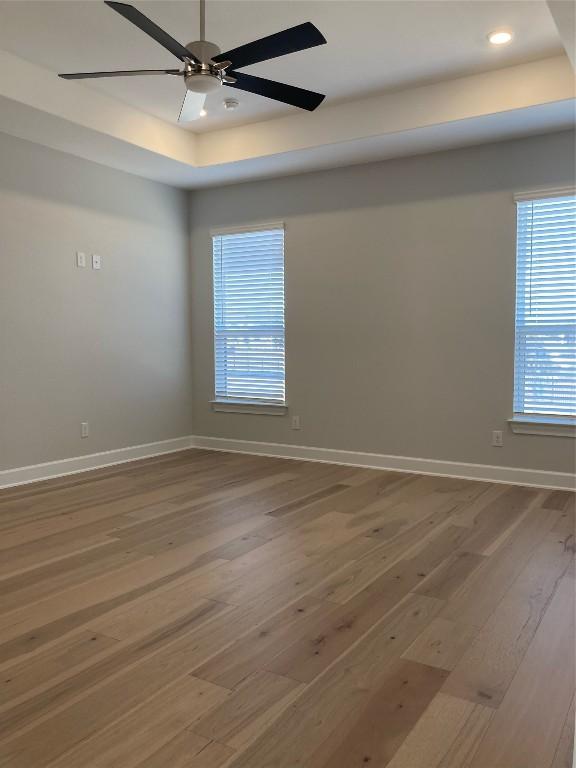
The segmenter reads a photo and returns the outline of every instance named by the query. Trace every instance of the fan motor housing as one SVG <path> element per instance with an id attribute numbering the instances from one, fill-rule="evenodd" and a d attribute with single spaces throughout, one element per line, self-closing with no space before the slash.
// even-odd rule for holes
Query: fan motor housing
<path id="1" fill-rule="evenodd" d="M 196 56 L 197 59 L 204 63 L 210 62 L 213 57 L 221 53 L 221 49 L 215 44 L 211 42 L 203 40 L 198 41 L 193 41 L 187 44 L 185 47 Z"/>
<path id="2" fill-rule="evenodd" d="M 216 91 L 222 84 L 222 72 L 211 64 L 212 58 L 221 52 L 220 48 L 215 44 L 208 41 L 192 41 L 185 46 L 193 54 L 203 63 L 199 65 L 191 61 L 186 67 L 185 79 L 186 87 L 190 90 L 199 93 L 207 94 Z"/>

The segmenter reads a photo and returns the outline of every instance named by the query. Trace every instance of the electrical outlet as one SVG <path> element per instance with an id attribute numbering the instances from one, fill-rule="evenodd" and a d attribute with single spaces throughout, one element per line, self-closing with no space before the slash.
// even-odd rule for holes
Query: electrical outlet
<path id="1" fill-rule="evenodd" d="M 102 266 L 102 260 L 100 255 L 96 254 L 92 254 L 92 268 L 95 270 L 100 270 Z"/>
<path id="2" fill-rule="evenodd" d="M 293 415 L 291 421 L 291 429 L 296 430 L 298 430 L 302 429 L 301 417 L 298 415 Z"/>
<path id="3" fill-rule="evenodd" d="M 86 254 L 83 252 L 77 252 L 76 255 L 76 265 L 78 268 L 82 268 L 86 267 Z"/>
<path id="4" fill-rule="evenodd" d="M 81 425 L 81 437 L 86 439 L 89 435 L 89 423 L 87 422 L 82 422 Z"/>
<path id="5" fill-rule="evenodd" d="M 492 445 L 495 447 L 502 447 L 503 445 L 503 432 L 500 430 L 494 430 L 492 433 Z"/>

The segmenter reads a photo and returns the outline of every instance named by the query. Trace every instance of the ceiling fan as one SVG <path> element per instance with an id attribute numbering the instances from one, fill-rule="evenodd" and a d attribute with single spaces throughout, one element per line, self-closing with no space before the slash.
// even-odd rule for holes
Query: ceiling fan
<path id="1" fill-rule="evenodd" d="M 124 3 L 104 0 L 107 5 L 151 37 L 180 60 L 183 65 L 183 69 L 138 70 L 62 74 L 58 77 L 70 80 L 92 78 L 149 75 L 169 75 L 183 77 L 186 87 L 186 93 L 179 116 L 179 122 L 188 122 L 200 118 L 207 94 L 216 90 L 224 85 L 256 94 L 310 111 L 315 110 L 325 98 L 323 94 L 243 73 L 236 70 L 252 64 L 324 44 L 326 40 L 320 32 L 311 22 L 307 22 L 222 53 L 217 45 L 205 40 L 205 0 L 200 0 L 200 39 L 183 46 L 133 6 Z"/>

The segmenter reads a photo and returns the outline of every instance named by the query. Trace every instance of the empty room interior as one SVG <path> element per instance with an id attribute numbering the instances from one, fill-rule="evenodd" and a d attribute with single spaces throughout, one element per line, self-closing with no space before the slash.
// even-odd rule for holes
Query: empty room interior
<path id="1" fill-rule="evenodd" d="M 0 768 L 574 768 L 575 703 L 576 327 L 576 5 L 570 0 L 187 0 L 0 0 Z"/>

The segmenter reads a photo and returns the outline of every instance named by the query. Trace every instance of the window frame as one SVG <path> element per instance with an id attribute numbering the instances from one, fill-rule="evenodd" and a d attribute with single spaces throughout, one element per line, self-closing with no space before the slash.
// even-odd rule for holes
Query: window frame
<path id="1" fill-rule="evenodd" d="M 212 368 L 213 378 L 211 407 L 214 412 L 252 414 L 278 416 L 286 415 L 288 410 L 286 362 L 286 319 L 285 315 L 286 301 L 286 224 L 282 221 L 267 221 L 234 226 L 214 228 L 210 229 L 211 256 L 212 304 L 212 341 L 213 363 Z M 246 398 L 239 399 L 218 397 L 216 393 L 216 333 L 215 318 L 216 308 L 214 262 L 214 238 L 225 235 L 231 235 L 271 230 L 283 230 L 283 261 L 284 327 L 284 401 L 268 401 L 256 398 L 252 399 Z"/>
<path id="2" fill-rule="evenodd" d="M 560 437 L 576 437 L 576 415 L 533 414 L 514 411 L 515 394 L 517 371 L 516 367 L 517 341 L 517 328 L 518 306 L 517 300 L 518 268 L 518 203 L 551 198 L 570 196 L 576 194 L 576 187 L 563 187 L 561 188 L 550 188 L 518 193 L 514 195 L 515 213 L 515 269 L 514 334 L 513 367 L 513 415 L 508 421 L 513 432 L 517 434 L 532 435 L 542 435 Z"/>

